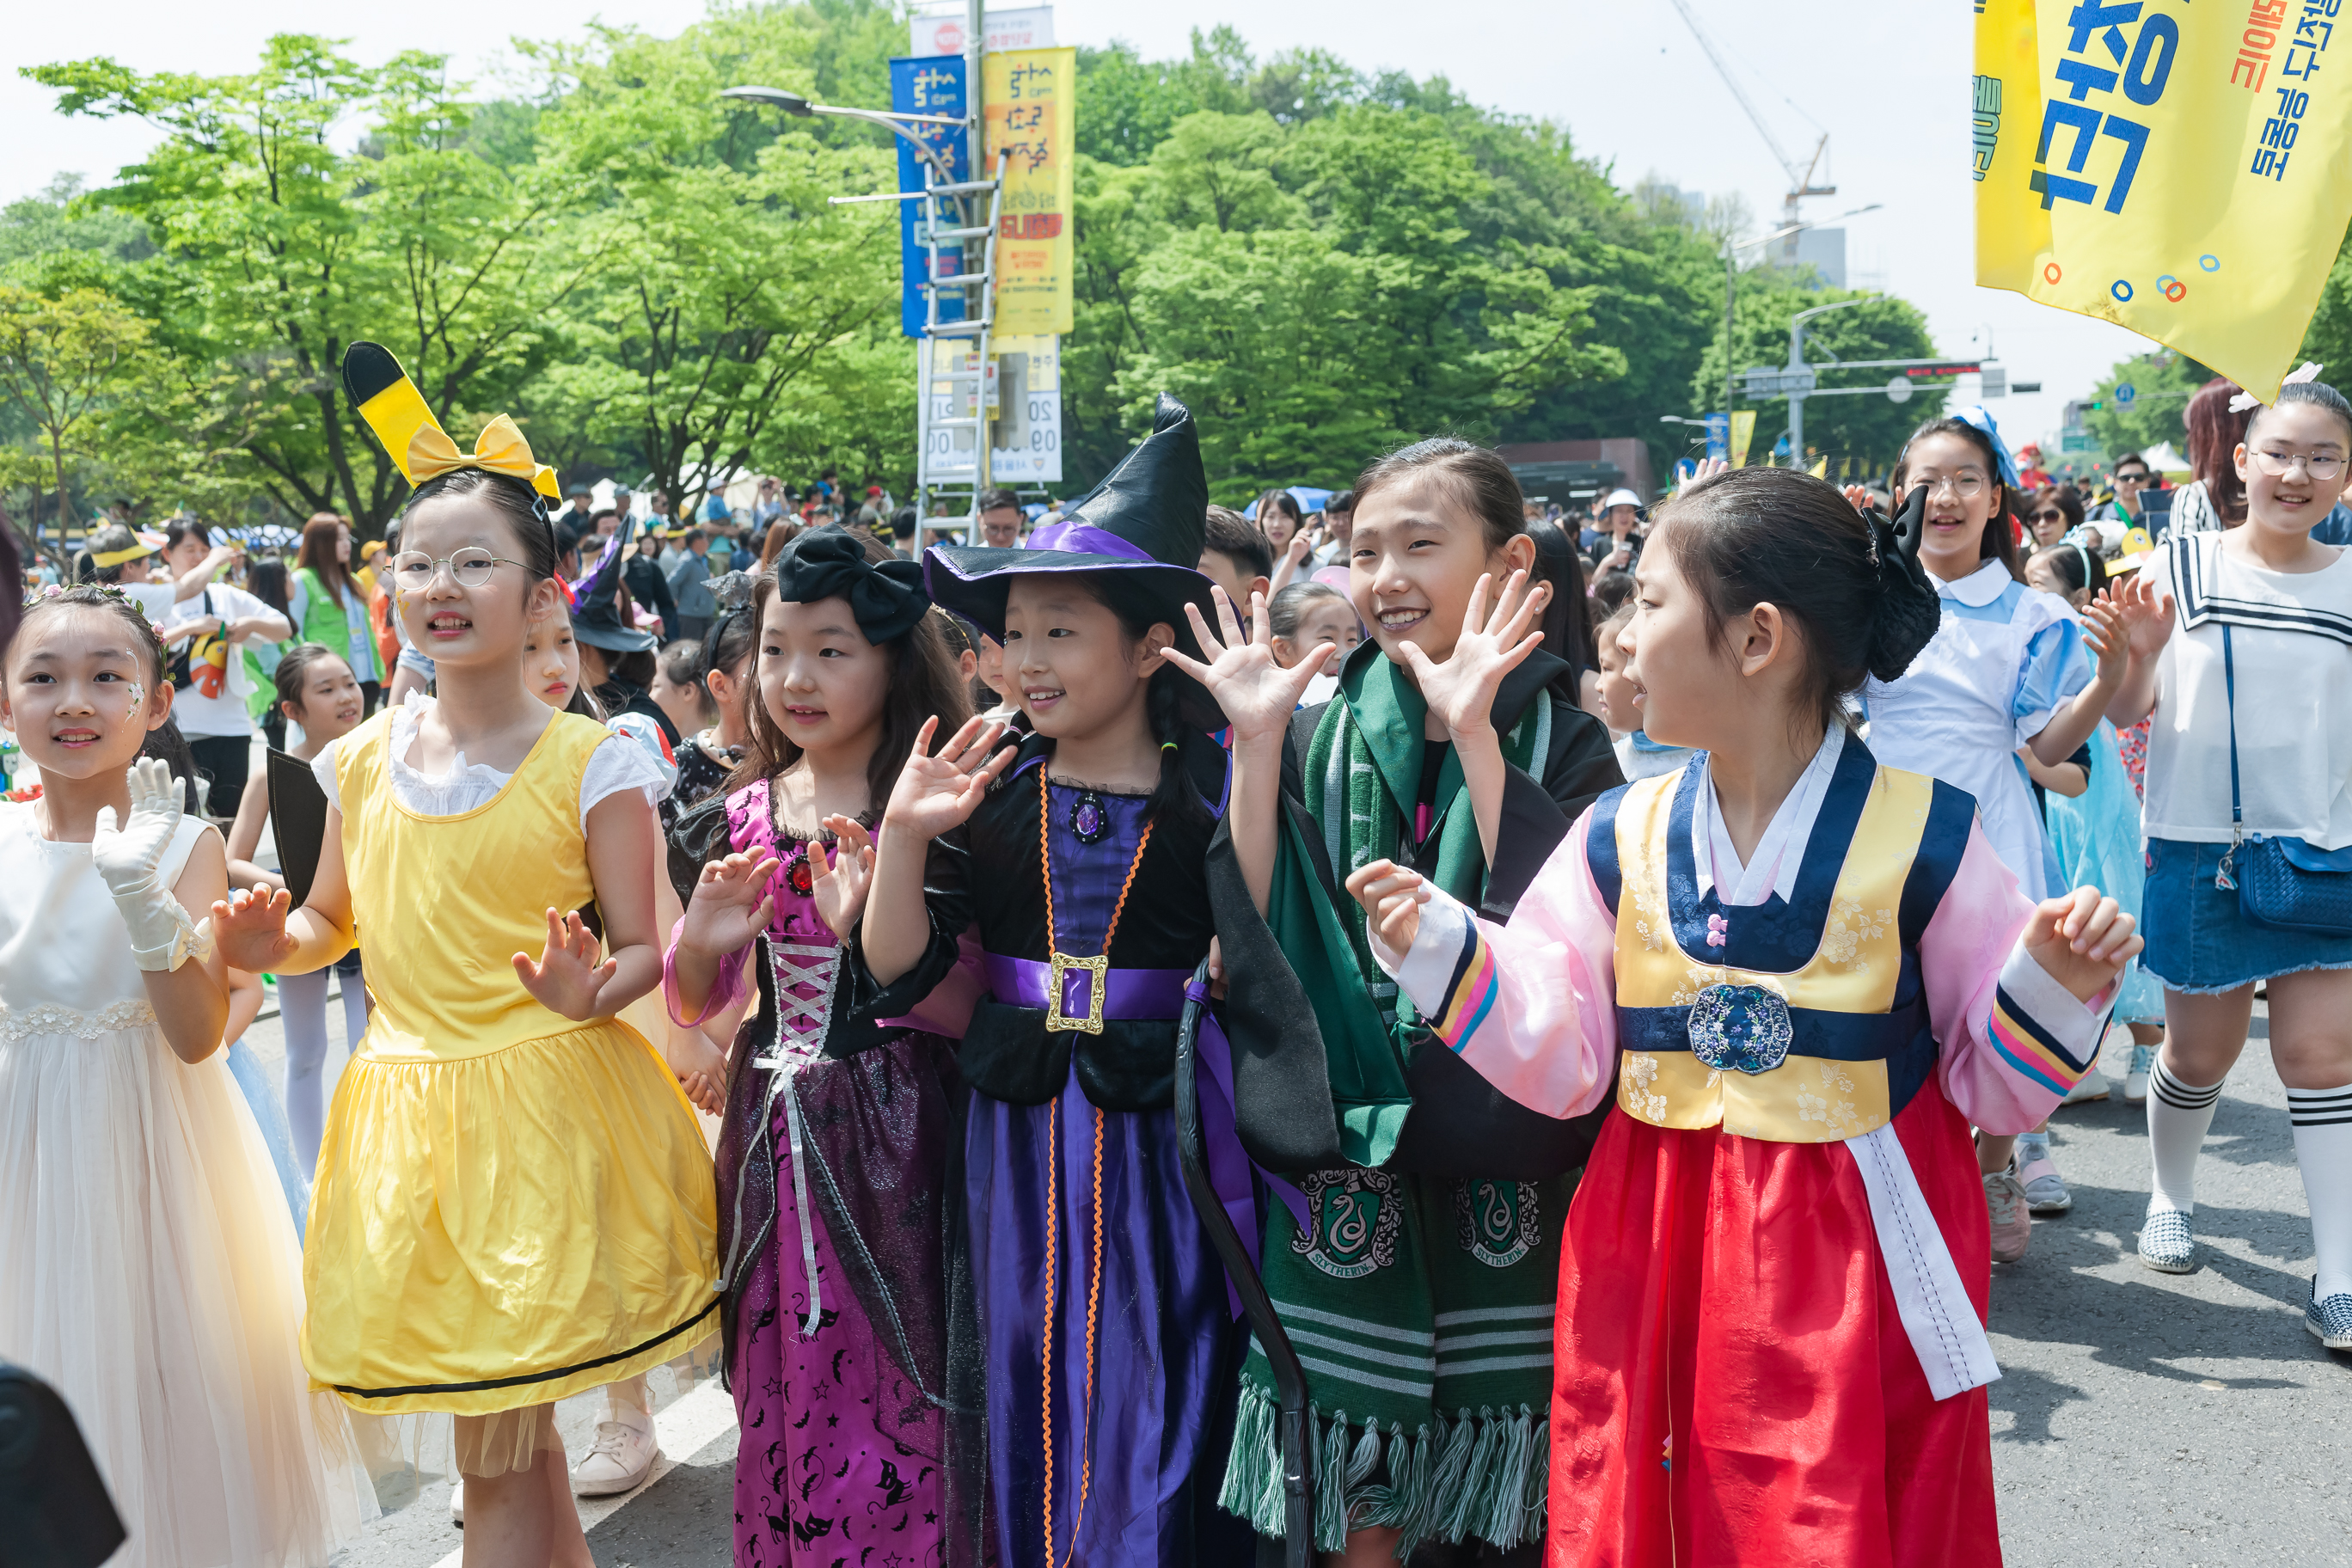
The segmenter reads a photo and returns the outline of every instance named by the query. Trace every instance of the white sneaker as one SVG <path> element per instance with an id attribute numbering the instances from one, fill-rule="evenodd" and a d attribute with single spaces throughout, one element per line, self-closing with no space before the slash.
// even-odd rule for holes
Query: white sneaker
<path id="1" fill-rule="evenodd" d="M 453 1523 L 460 1530 L 465 1529 L 464 1484 L 463 1477 L 452 1480 L 449 1500 L 449 1506 Z"/>
<path id="2" fill-rule="evenodd" d="M 2157 1049 L 2155 1046 L 2135 1044 L 2132 1049 L 2127 1075 L 2123 1082 L 2122 1098 L 2127 1103 L 2137 1105 L 2145 1103 L 2147 1096 L 2149 1078 Z"/>
<path id="3" fill-rule="evenodd" d="M 613 1496 L 631 1491 L 645 1481 L 659 1454 L 650 1416 L 623 1405 L 611 1408 L 614 1418 L 598 1423 L 594 1445 L 572 1471 L 574 1494 L 584 1497 Z"/>

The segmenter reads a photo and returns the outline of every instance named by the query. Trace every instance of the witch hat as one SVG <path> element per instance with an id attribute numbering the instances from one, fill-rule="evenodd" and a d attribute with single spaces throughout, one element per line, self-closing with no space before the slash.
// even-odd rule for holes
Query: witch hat
<path id="1" fill-rule="evenodd" d="M 637 518 L 625 519 L 587 575 L 570 590 L 572 632 L 577 640 L 604 650 L 623 653 L 644 651 L 658 646 L 655 635 L 626 623 L 619 613 L 618 597 L 622 575 Z"/>
<path id="2" fill-rule="evenodd" d="M 1197 570 L 1203 546 L 1208 497 L 1195 424 L 1184 405 L 1164 391 L 1159 397 L 1153 428 L 1092 493 L 1066 510 L 1062 520 L 1036 529 L 1024 548 L 937 544 L 926 551 L 926 587 L 933 601 L 1001 640 L 1010 578 L 1017 574 L 1073 572 L 1131 574 L 1154 592 L 1185 653 L 1200 655 L 1182 605 L 1196 603 L 1213 625 L 1215 610 L 1209 580 Z"/>

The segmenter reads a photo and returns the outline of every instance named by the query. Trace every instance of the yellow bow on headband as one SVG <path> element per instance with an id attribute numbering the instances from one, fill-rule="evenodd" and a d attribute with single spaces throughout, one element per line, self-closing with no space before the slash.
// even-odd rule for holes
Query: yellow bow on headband
<path id="1" fill-rule="evenodd" d="M 561 497 L 555 469 L 538 462 L 513 419 L 502 414 L 493 418 L 480 434 L 472 455 L 462 454 L 424 403 L 424 399 L 389 351 L 373 342 L 355 342 L 347 350 L 341 368 L 346 393 L 413 487 L 458 468 L 475 468 L 524 480 L 551 500 Z"/>
<path id="2" fill-rule="evenodd" d="M 472 455 L 462 454 L 449 437 L 436 424 L 422 425 L 411 435 L 404 456 L 408 478 L 415 486 L 459 468 L 475 468 L 522 479 L 551 500 L 559 497 L 556 471 L 551 467 L 537 462 L 524 437 L 509 416 L 502 413 L 489 421 L 478 437 Z"/>

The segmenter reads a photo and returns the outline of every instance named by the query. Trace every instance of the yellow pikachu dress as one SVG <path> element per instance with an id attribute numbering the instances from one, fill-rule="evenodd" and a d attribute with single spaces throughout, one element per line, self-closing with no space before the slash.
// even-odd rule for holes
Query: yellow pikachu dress
<path id="1" fill-rule="evenodd" d="M 543 949 L 546 909 L 579 910 L 593 897 L 579 801 L 589 758 L 609 733 L 588 718 L 557 712 L 519 770 L 487 805 L 452 816 L 422 816 L 401 800 L 390 774 L 394 712 L 384 711 L 338 742 L 333 764 L 355 920 L 369 934 L 367 985 L 376 1011 L 335 1095 L 322 1146 L 303 1267 L 309 1303 L 302 1351 L 311 1376 L 359 1410 L 483 1415 L 550 1402 L 647 1370 L 706 1340 L 719 1326 L 713 1169 L 689 1103 L 646 1039 L 618 1020 L 580 1025 L 544 1007 L 520 984 L 509 955 Z"/>

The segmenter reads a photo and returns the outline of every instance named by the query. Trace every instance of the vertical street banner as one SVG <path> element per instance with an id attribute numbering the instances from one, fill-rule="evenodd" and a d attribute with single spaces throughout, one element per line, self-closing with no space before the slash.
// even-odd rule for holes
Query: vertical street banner
<path id="1" fill-rule="evenodd" d="M 994 52 L 982 56 L 985 156 L 992 170 L 1000 152 L 1007 155 L 997 237 L 995 332 L 1016 335 L 1063 334 L 1073 330 L 1073 229 L 1076 66 L 1074 47 Z"/>
<path id="2" fill-rule="evenodd" d="M 2268 401 L 2291 368 L 2352 214 L 2352 60 L 2329 52 L 2341 0 L 1976 0 L 1976 58 L 1971 102 L 1971 159 L 1977 188 L 1977 282 L 2126 327 L 2209 365 Z"/>
<path id="3" fill-rule="evenodd" d="M 889 62 L 894 111 L 960 118 L 966 112 L 966 60 L 959 55 L 893 58 Z M 902 331 L 908 337 L 922 337 L 927 319 L 925 280 L 930 255 L 922 243 L 929 203 L 903 198 L 898 204 L 902 254 Z M 944 160 L 956 183 L 969 179 L 969 140 L 964 131 L 957 126 L 924 124 L 909 128 Z M 899 191 L 920 191 L 925 184 L 923 162 L 904 138 L 896 138 Z M 964 292 L 959 288 L 942 296 L 940 320 L 943 322 L 964 319 Z M 958 276 L 962 265 L 962 247 L 950 244 L 939 252 L 939 276 Z M 953 208 L 950 203 L 942 214 L 951 224 Z"/>

